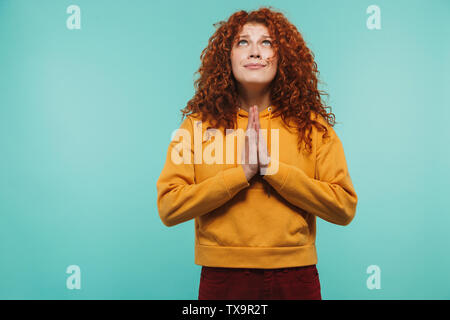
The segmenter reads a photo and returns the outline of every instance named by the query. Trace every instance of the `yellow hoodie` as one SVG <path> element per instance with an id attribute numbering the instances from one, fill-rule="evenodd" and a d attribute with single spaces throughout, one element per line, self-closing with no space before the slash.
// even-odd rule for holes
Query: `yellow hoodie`
<path id="1" fill-rule="evenodd" d="M 165 165 L 157 181 L 157 206 L 161 220 L 167 226 L 173 226 L 195 218 L 195 264 L 214 267 L 243 268 L 280 268 L 310 265 L 318 263 L 315 244 L 316 230 L 316 216 L 337 225 L 348 225 L 354 217 L 358 200 L 348 170 L 342 144 L 336 133 L 322 116 L 313 113 L 312 117 L 327 127 L 330 138 L 322 138 L 323 132 L 312 126 L 312 153 L 299 152 L 297 147 L 298 133 L 284 124 L 280 116 L 274 117 L 272 106 L 259 113 L 261 129 L 269 129 L 265 135 L 271 159 L 270 165 L 275 171 L 266 175 L 257 174 L 247 182 L 242 166 L 238 160 L 238 149 L 236 141 L 222 139 L 223 154 L 228 156 L 226 145 L 234 142 L 234 157 L 232 163 L 224 159 L 210 164 L 201 156 L 208 154 L 220 155 L 220 148 L 215 142 L 219 136 L 210 135 L 208 120 L 202 123 L 199 115 L 191 114 L 185 118 L 177 132 L 183 132 L 189 136 L 173 138 L 169 145 Z M 237 115 L 237 129 L 247 130 L 248 112 L 240 108 Z M 275 144 L 280 148 L 271 148 Z"/>

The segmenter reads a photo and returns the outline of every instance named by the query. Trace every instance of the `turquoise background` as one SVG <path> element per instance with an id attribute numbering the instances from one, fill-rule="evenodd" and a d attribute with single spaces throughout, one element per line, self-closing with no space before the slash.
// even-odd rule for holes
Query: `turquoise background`
<path id="1" fill-rule="evenodd" d="M 328 92 L 327 104 L 331 106 L 338 122 L 335 128 L 344 145 L 348 165 L 359 200 L 356 216 L 350 225 L 343 227 L 318 219 L 317 244 L 319 260 L 318 265 L 323 299 L 450 299 L 450 211 L 447 203 L 450 174 L 449 130 L 450 54 L 450 1 L 293 1 L 101 1 L 97 0 L 53 1 L 0 0 L 0 299 L 197 299 L 201 267 L 194 264 L 194 220 L 169 228 L 160 221 L 156 205 L 156 181 L 163 167 L 171 132 L 180 126 L 180 111 L 194 94 L 193 79 L 200 62 L 200 54 L 214 31 L 213 23 L 224 20 L 239 9 L 252 10 L 262 5 L 271 5 L 284 12 L 289 20 L 297 26 L 315 55 L 323 83 L 320 88 Z M 81 269 L 81 290 L 66 289 L 66 267 L 77 264 Z M 81 7 L 81 30 L 68 30 L 66 9 L 71 3 Z M 367 30 L 367 6 L 377 4 L 381 10 L 381 30 Z M 371 264 L 381 267 L 381 289 L 369 290 L 366 285 L 367 269 Z"/>

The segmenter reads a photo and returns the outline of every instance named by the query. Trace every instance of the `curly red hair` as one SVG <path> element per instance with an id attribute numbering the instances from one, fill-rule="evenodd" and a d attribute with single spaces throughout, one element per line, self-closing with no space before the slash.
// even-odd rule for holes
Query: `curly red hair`
<path id="1" fill-rule="evenodd" d="M 329 95 L 317 88 L 319 72 L 315 61 L 313 52 L 308 48 L 302 36 L 295 26 L 289 22 L 282 12 L 278 12 L 269 6 L 263 7 L 249 13 L 242 10 L 231 15 L 228 20 L 215 23 L 216 30 L 209 40 L 208 46 L 201 53 L 201 66 L 195 73 L 201 75 L 194 83 L 196 93 L 182 111 L 182 118 L 193 113 L 200 114 L 202 121 L 209 119 L 213 127 L 234 128 L 236 113 L 240 104 L 238 97 L 236 80 L 233 75 L 230 57 L 231 50 L 244 24 L 249 23 L 259 23 L 265 25 L 274 40 L 273 46 L 275 54 L 279 56 L 277 73 L 271 84 L 270 95 L 271 105 L 275 105 L 274 116 L 281 115 L 283 122 L 290 127 L 288 119 L 293 121 L 299 134 L 298 147 L 300 151 L 303 140 L 311 153 L 311 128 L 313 124 L 320 130 L 325 130 L 325 138 L 328 134 L 327 127 L 310 117 L 312 112 L 321 115 L 331 127 L 335 125 L 335 115 L 331 112 L 327 114 L 326 109 L 331 109 L 322 102 L 321 95 Z"/>

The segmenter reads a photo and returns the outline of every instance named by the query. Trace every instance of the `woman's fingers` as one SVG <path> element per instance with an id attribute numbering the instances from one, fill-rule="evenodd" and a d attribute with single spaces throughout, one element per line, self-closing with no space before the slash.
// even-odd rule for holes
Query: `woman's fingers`
<path id="1" fill-rule="evenodd" d="M 269 162 L 270 162 L 267 149 L 267 145 L 265 140 L 263 136 L 261 136 L 260 139 L 260 143 L 258 147 L 259 155 L 259 161 L 260 166 L 268 166 Z"/>
<path id="2" fill-rule="evenodd" d="M 265 167 L 269 165 L 270 159 L 268 155 L 267 147 L 267 143 L 261 130 L 261 125 L 259 119 L 259 115 L 256 121 L 257 125 L 256 124 L 258 139 L 258 163 L 260 167 Z M 271 132 L 267 132 L 268 135 Z"/>
<path id="3" fill-rule="evenodd" d="M 252 127 L 254 130 L 255 126 L 256 119 L 257 117 L 256 106 L 253 106 L 252 109 L 253 113 L 252 111 L 253 118 L 252 116 Z"/>
<path id="4" fill-rule="evenodd" d="M 257 136 L 257 132 L 255 129 L 255 125 L 254 127 L 255 120 L 257 117 L 257 110 L 256 106 L 253 106 L 252 109 L 253 110 L 252 115 L 251 134 L 251 145 L 250 149 L 251 157 L 251 164 L 258 165 L 258 155 Z"/>
<path id="5" fill-rule="evenodd" d="M 252 115 L 251 124 L 251 128 L 254 128 L 254 124 L 256 117 L 255 106 L 253 106 L 252 109 Z"/>
<path id="6" fill-rule="evenodd" d="M 253 129 L 255 133 L 253 142 L 256 148 L 255 153 L 255 164 L 259 164 L 258 153 L 258 132 L 256 124 L 256 121 L 258 117 L 257 107 L 255 104 L 252 108 L 254 116 L 252 120 L 252 129 Z M 259 168 L 259 165 L 258 166 Z"/>
<path id="7" fill-rule="evenodd" d="M 245 133 L 245 143 L 244 154 L 245 152 L 244 161 L 246 165 L 248 165 L 254 163 L 253 161 L 252 153 L 256 153 L 258 151 L 254 151 L 254 135 L 253 126 L 252 124 L 254 116 L 252 108 L 249 108 L 249 113 L 247 129 Z"/>

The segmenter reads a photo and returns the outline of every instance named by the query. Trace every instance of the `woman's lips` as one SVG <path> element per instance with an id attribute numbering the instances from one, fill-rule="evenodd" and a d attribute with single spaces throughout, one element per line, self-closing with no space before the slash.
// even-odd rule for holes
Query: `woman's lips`
<path id="1" fill-rule="evenodd" d="M 266 66 L 262 65 L 248 65 L 246 66 L 245 67 L 245 68 L 250 69 L 260 69 Z"/>

